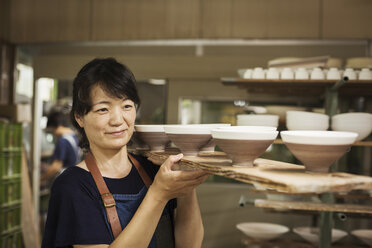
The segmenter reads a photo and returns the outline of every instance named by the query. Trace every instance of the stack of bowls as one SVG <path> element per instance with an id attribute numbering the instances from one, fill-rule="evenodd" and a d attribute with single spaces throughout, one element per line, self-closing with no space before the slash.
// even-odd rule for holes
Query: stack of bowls
<path id="1" fill-rule="evenodd" d="M 295 157 L 297 157 L 305 166 L 305 171 L 327 173 L 332 163 L 336 161 L 348 151 L 350 147 L 355 141 L 358 135 L 357 133 L 349 132 L 323 131 L 284 131 L 280 132 L 282 140 Z"/>
<path id="2" fill-rule="evenodd" d="M 364 113 L 358 112 L 360 113 L 346 113 L 335 115 L 332 118 L 332 130 L 339 131 L 347 131 L 354 132 L 358 133 L 357 141 L 363 140 L 364 139 L 369 136 L 372 131 L 372 114 L 368 113 Z"/>
<path id="3" fill-rule="evenodd" d="M 237 115 L 237 125 L 240 126 L 261 126 L 278 127 L 279 121 L 279 116 L 277 115 L 270 115 L 262 114 L 258 115 L 254 114 L 244 114 L 242 115 Z"/>
<path id="4" fill-rule="evenodd" d="M 310 112 L 302 111 L 287 111 L 286 116 L 286 125 L 289 131 L 290 130 L 327 130 L 329 126 L 329 116 L 324 114 Z"/>
<path id="5" fill-rule="evenodd" d="M 267 148 L 271 145 L 277 136 L 278 132 L 275 127 L 251 126 L 241 126 L 237 127 L 230 127 L 214 129 L 211 131 L 213 139 L 216 143 L 232 160 L 234 166 L 253 167 L 253 161 L 263 153 L 265 152 Z"/>
<path id="6" fill-rule="evenodd" d="M 156 152 L 162 152 L 164 151 L 167 144 L 170 143 L 170 140 L 166 134 L 164 130 L 164 125 L 135 125 L 135 129 L 136 135 L 137 136 L 145 143 L 149 146 L 151 151 Z"/>

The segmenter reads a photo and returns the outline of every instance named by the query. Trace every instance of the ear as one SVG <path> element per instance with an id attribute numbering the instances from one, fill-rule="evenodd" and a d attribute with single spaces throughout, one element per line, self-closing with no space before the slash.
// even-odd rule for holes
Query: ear
<path id="1" fill-rule="evenodd" d="M 82 128 L 84 127 L 84 121 L 83 120 L 79 115 L 75 114 L 74 113 L 74 117 L 79 126 Z"/>

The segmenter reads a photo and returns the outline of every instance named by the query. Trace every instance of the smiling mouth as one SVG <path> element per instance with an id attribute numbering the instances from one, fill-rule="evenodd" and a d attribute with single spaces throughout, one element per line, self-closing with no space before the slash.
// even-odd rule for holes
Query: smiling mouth
<path id="1" fill-rule="evenodd" d="M 108 134 L 116 136 L 118 136 L 124 133 L 126 130 L 122 130 L 114 132 L 109 132 Z"/>

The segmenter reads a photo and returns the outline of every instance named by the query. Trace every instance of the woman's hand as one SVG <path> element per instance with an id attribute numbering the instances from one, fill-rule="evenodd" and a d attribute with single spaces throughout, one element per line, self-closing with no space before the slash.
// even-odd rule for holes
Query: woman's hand
<path id="1" fill-rule="evenodd" d="M 205 181 L 209 174 L 201 170 L 185 171 L 173 171 L 172 169 L 173 165 L 179 161 L 183 156 L 183 154 L 176 155 L 171 155 L 161 166 L 155 178 L 153 183 L 150 188 L 150 191 L 153 191 L 155 195 L 158 200 L 167 202 L 171 199 L 183 196 L 188 194 L 192 192 L 192 190 Z"/>

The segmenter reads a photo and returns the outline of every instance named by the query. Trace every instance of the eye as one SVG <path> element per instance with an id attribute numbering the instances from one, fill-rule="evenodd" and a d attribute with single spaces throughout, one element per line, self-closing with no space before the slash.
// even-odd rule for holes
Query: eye
<path id="1" fill-rule="evenodd" d="M 94 112 L 100 113 L 104 113 L 108 111 L 108 109 L 106 108 L 100 108 L 98 109 Z"/>
<path id="2" fill-rule="evenodd" d="M 125 101 L 123 104 L 124 111 L 125 110 L 131 110 L 134 106 L 134 104 L 130 101 Z"/>

